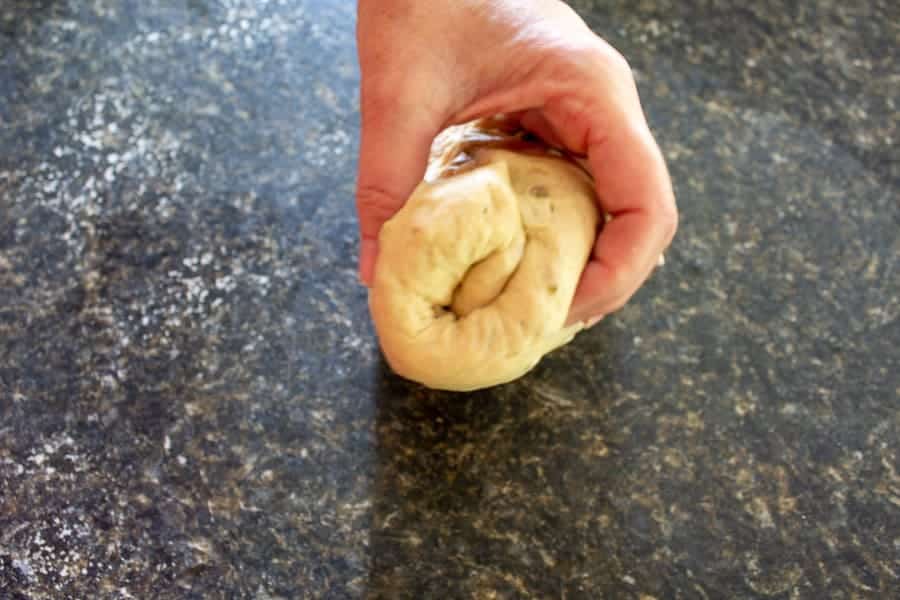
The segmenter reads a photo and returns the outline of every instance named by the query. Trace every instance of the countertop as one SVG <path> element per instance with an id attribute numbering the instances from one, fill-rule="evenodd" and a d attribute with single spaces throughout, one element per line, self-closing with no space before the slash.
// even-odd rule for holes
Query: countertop
<path id="1" fill-rule="evenodd" d="M 591 26 L 626 54 L 636 73 L 648 117 L 669 162 L 683 219 L 666 264 L 626 307 L 545 360 L 532 374 L 510 385 L 470 394 L 434 393 L 391 375 L 381 360 L 355 269 L 354 175 L 358 136 L 353 2 L 336 0 L 45 1 L 20 0 L 0 5 L 0 598 L 328 598 L 443 599 L 889 598 L 900 590 L 900 111 L 900 5 L 890 0 L 738 3 L 714 0 L 574 1 Z"/>

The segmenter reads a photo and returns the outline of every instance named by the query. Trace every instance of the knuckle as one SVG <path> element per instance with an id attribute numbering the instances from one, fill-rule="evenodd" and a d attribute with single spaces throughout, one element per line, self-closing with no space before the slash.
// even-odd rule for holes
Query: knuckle
<path id="1" fill-rule="evenodd" d="M 594 46 L 591 54 L 594 64 L 600 66 L 604 75 L 608 77 L 610 75 L 631 80 L 633 79 L 633 71 L 626 57 L 607 42 L 603 42 Z"/>

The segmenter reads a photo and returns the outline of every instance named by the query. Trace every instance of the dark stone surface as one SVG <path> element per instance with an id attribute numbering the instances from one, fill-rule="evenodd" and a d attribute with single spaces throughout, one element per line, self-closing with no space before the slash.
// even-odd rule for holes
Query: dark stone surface
<path id="1" fill-rule="evenodd" d="M 628 307 L 544 361 L 535 372 L 515 384 L 469 395 L 430 393 L 388 374 L 380 361 L 355 268 L 353 181 L 357 128 L 352 1 L 76 2 L 8 1 L 0 4 L 0 598 L 889 598 L 900 588 L 900 203 L 898 3 L 886 0 L 799 2 L 646 1 L 575 2 L 592 26 L 626 53 L 637 71 L 647 111 L 670 163 L 684 219 L 667 264 Z"/>

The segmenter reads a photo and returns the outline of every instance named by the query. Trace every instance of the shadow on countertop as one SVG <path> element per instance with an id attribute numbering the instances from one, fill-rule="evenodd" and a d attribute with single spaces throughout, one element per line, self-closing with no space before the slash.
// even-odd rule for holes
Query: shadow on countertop
<path id="1" fill-rule="evenodd" d="M 610 523 L 613 511 L 607 491 L 616 487 L 616 475 L 602 421 L 610 401 L 571 386 L 564 390 L 536 377 L 500 389 L 466 394 L 428 392 L 395 376 L 381 362 L 376 403 L 376 459 L 373 489 L 373 527 L 370 542 L 372 561 L 370 597 L 489 597 L 492 593 L 503 597 L 526 593 L 555 598 L 568 591 L 609 589 L 622 570 L 611 550 Z"/>

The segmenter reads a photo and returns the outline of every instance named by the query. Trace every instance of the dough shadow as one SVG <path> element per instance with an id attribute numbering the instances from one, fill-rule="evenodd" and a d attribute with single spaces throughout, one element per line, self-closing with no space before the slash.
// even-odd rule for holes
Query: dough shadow
<path id="1" fill-rule="evenodd" d="M 579 589 L 587 569 L 599 580 L 615 581 L 621 569 L 603 546 L 603 521 L 612 510 L 604 494 L 616 477 L 603 432 L 612 386 L 599 386 L 587 377 L 564 377 L 551 368 L 540 369 L 512 384 L 466 394 L 431 391 L 395 376 L 383 361 L 376 373 L 376 441 L 368 598 L 519 597 L 525 589 L 539 597 L 556 597 Z"/>

